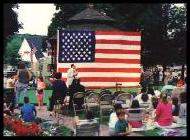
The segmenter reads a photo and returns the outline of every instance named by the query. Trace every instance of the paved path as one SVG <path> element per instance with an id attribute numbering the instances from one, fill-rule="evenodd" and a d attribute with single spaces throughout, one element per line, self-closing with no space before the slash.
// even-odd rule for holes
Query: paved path
<path id="1" fill-rule="evenodd" d="M 49 116 L 49 111 L 47 111 L 47 107 L 45 106 L 43 106 L 41 110 L 37 110 L 37 117 L 39 117 L 46 120 L 54 120 L 57 124 L 58 120 L 55 116 Z M 63 115 L 60 115 L 61 120 L 60 118 L 59 123 L 61 125 L 63 125 L 73 130 L 74 130 L 74 126 L 73 122 L 74 118 L 72 117 L 67 116 Z M 100 125 L 100 136 L 109 136 L 108 127 L 109 126 L 104 125 Z M 15 110 L 15 113 L 20 113 L 19 110 Z M 38 109 L 38 107 L 35 108 Z"/>

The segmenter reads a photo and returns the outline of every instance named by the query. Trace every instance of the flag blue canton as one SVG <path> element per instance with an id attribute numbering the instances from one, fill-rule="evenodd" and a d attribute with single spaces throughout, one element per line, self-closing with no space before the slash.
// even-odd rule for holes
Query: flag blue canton
<path id="1" fill-rule="evenodd" d="M 70 63 L 87 62 L 94 62 L 95 58 L 95 32 L 93 31 L 59 31 L 59 57 L 58 59 L 59 63 Z"/>

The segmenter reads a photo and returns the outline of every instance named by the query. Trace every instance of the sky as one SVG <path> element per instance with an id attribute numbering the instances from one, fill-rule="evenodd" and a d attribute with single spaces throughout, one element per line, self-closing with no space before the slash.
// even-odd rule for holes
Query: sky
<path id="1" fill-rule="evenodd" d="M 20 2 L 19 7 L 19 9 L 15 9 L 15 10 L 18 14 L 18 21 L 23 23 L 23 28 L 25 29 L 19 29 L 19 34 L 24 34 L 26 33 L 38 35 L 47 35 L 48 31 L 48 26 L 50 25 L 51 21 L 52 18 L 54 13 L 56 12 L 54 4 L 21 4 Z M 184 4 L 175 4 L 178 6 L 182 6 Z"/>
<path id="2" fill-rule="evenodd" d="M 25 29 L 19 29 L 19 34 L 24 34 L 26 33 L 38 35 L 47 35 L 48 31 L 48 26 L 50 25 L 51 21 L 52 18 L 54 13 L 56 12 L 54 4 L 41 4 L 37 3 L 39 4 L 19 4 L 19 9 L 15 10 L 18 14 L 18 21 L 23 23 L 23 28 Z"/>

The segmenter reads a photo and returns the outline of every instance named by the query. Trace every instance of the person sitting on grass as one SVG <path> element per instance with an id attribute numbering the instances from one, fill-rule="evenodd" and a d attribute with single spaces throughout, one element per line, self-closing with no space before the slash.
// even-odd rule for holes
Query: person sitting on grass
<path id="1" fill-rule="evenodd" d="M 26 122 L 31 122 L 35 121 L 35 117 L 37 116 L 37 112 L 34 105 L 30 103 L 29 102 L 29 98 L 28 97 L 24 97 L 24 104 L 21 108 L 21 115 L 22 119 Z"/>
<path id="2" fill-rule="evenodd" d="M 173 116 L 172 115 L 172 105 L 169 101 L 168 103 L 168 98 L 166 93 L 162 93 L 160 97 L 160 100 L 157 106 L 156 110 L 155 114 L 156 112 L 156 122 L 157 122 L 159 126 L 168 126 L 172 125 Z"/>
<path id="3" fill-rule="evenodd" d="M 140 107 L 138 100 L 134 100 L 133 99 L 132 104 L 130 108 L 131 109 L 138 109 L 139 110 L 129 110 L 128 114 L 128 118 L 130 115 L 134 116 L 134 117 L 139 119 L 139 120 L 131 121 L 133 120 L 129 121 L 129 123 L 132 127 L 133 128 L 139 128 L 143 126 L 142 120 L 141 119 L 140 121 L 141 117 L 142 114 L 140 109 L 137 108 L 141 108 Z"/>
<path id="4" fill-rule="evenodd" d="M 118 120 L 115 125 L 115 131 L 117 136 L 125 136 L 130 134 L 132 128 L 130 124 L 128 124 L 127 120 L 125 118 L 126 113 L 123 111 L 119 111 L 115 114 L 117 114 Z"/>
<path id="5" fill-rule="evenodd" d="M 152 108 L 150 109 L 152 109 L 150 113 L 151 115 L 149 116 L 153 119 L 155 119 L 156 115 L 155 113 L 156 111 L 157 106 L 159 102 L 159 98 L 158 98 L 154 96 L 154 98 L 153 96 L 151 100 L 152 102 Z"/>
<path id="6" fill-rule="evenodd" d="M 10 110 L 10 106 L 9 108 L 6 102 L 6 98 L 4 96 L 3 101 L 3 113 L 4 113 L 11 116 L 12 114 L 12 112 Z"/>
<path id="7" fill-rule="evenodd" d="M 179 108 L 180 106 L 178 102 L 178 98 L 176 97 L 172 97 L 172 115 L 175 116 L 179 116 Z"/>
<path id="8" fill-rule="evenodd" d="M 111 113 L 109 119 L 109 124 L 108 122 L 109 126 L 109 135 L 112 136 L 116 135 L 115 132 L 115 125 L 118 120 L 118 118 L 116 114 L 118 112 L 122 110 L 123 111 L 125 110 L 123 109 L 122 108 L 121 104 L 115 104 L 114 107 L 114 112 Z M 125 119 L 127 119 L 127 115 L 125 115 Z"/>
<path id="9" fill-rule="evenodd" d="M 180 95 L 180 102 L 181 102 L 179 110 L 179 116 L 174 116 L 173 119 L 174 117 L 174 122 L 178 122 L 177 123 L 186 125 L 187 121 L 187 109 L 186 96 L 186 92 L 182 92 Z"/>

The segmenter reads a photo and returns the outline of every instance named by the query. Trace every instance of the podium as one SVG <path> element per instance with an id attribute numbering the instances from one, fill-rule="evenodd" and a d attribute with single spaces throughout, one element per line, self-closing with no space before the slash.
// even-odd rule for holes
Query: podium
<path id="1" fill-rule="evenodd" d="M 116 81 L 116 91 L 121 91 L 122 83 L 117 83 Z"/>

